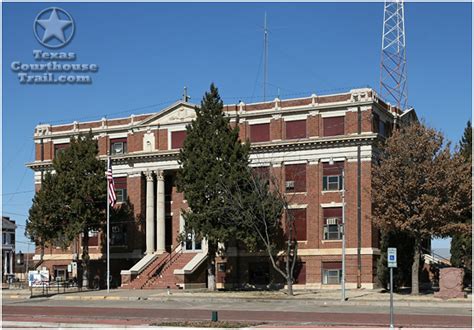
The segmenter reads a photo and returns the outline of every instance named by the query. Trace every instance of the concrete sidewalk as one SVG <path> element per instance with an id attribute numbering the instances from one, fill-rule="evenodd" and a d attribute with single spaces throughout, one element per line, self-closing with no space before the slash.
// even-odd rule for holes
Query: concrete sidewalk
<path id="1" fill-rule="evenodd" d="M 296 291 L 294 297 L 288 297 L 284 291 L 222 291 L 210 292 L 203 290 L 190 290 L 186 291 L 178 290 L 155 290 L 112 289 L 108 294 L 106 290 L 58 293 L 56 295 L 53 289 L 48 299 L 61 300 L 81 300 L 130 301 L 145 300 L 166 302 L 178 300 L 187 301 L 193 301 L 210 299 L 214 301 L 231 302 L 253 301 L 270 302 L 277 300 L 298 300 L 310 303 L 319 303 L 331 305 L 343 304 L 370 305 L 389 305 L 389 293 L 380 293 L 380 290 L 371 290 L 363 289 L 346 291 L 348 299 L 345 303 L 341 301 L 340 290 Z M 415 296 L 404 294 L 394 294 L 394 302 L 400 306 L 426 306 L 426 305 L 470 308 L 472 304 L 472 295 L 464 299 L 460 298 L 447 300 L 436 298 L 431 294 Z M 30 299 L 30 290 L 2 290 L 3 299 Z M 33 299 L 41 297 L 33 297 Z"/>

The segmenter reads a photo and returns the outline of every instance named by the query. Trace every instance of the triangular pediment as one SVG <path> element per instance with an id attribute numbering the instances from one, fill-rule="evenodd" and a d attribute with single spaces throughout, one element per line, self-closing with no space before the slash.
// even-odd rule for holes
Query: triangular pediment
<path id="1" fill-rule="evenodd" d="M 150 126 L 159 125 L 174 124 L 191 122 L 192 120 L 196 118 L 195 105 L 187 102 L 182 101 L 178 101 L 170 106 L 155 114 L 145 119 L 139 123 L 139 126 Z"/>

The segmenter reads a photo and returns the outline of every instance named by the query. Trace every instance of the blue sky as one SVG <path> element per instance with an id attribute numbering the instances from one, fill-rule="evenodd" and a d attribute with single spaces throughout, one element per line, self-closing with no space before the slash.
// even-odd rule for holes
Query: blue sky
<path id="1" fill-rule="evenodd" d="M 262 30 L 264 11 L 268 16 L 269 30 L 269 93 L 273 98 L 278 93 L 285 98 L 346 91 L 350 89 L 368 86 L 378 89 L 383 11 L 383 3 L 211 4 L 181 3 L 176 4 L 154 3 L 105 3 L 55 4 L 72 14 L 76 25 L 74 39 L 61 50 L 78 54 L 76 63 L 95 63 L 100 65 L 91 85 L 21 85 L 10 67 L 12 61 L 35 63 L 31 52 L 35 49 L 45 50 L 34 37 L 32 26 L 37 13 L 52 5 L 36 3 L 3 3 L 3 131 L 3 214 L 16 219 L 19 225 L 24 225 L 33 194 L 33 172 L 23 165 L 34 159 L 33 130 L 38 123 L 54 123 L 98 119 L 104 116 L 113 117 L 157 111 L 181 97 L 183 86 L 187 86 L 193 102 L 198 102 L 212 80 L 216 83 L 225 102 L 262 100 Z M 407 45 L 409 103 L 428 124 L 444 132 L 450 140 L 457 142 L 471 114 L 471 3 L 407 3 L 405 9 Z M 17 232 L 17 241 L 25 242 L 23 226 Z M 18 243 L 17 250 L 26 251 L 26 244 Z M 435 246 L 447 246 L 445 242 L 437 242 Z"/>

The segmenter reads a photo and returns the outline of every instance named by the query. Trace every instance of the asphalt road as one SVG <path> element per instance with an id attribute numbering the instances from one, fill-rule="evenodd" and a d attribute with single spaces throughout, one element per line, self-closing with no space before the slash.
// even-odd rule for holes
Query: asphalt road
<path id="1" fill-rule="evenodd" d="M 388 311 L 385 306 L 377 306 L 376 302 L 372 305 L 327 305 L 305 301 L 296 301 L 289 303 L 285 301 L 277 301 L 264 303 L 254 300 L 250 300 L 237 304 L 233 302 L 226 303 L 220 302 L 216 303 L 209 299 L 194 300 L 179 299 L 164 302 L 156 301 L 73 301 L 49 299 L 4 299 L 2 309 L 3 313 L 2 320 L 7 321 L 93 323 L 115 325 L 143 325 L 155 322 L 177 320 L 209 320 L 212 310 L 219 311 L 219 320 L 253 322 L 263 322 L 274 325 L 298 325 L 315 326 L 319 325 L 346 326 L 387 326 L 389 320 Z M 412 327 L 416 326 L 431 327 L 472 327 L 471 309 L 439 307 L 433 306 L 422 307 L 396 307 L 395 326 Z"/>

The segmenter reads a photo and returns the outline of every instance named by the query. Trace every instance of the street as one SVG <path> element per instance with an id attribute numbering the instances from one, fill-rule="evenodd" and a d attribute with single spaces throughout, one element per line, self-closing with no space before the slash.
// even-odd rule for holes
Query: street
<path id="1" fill-rule="evenodd" d="M 7 326 L 14 326 L 15 322 L 60 323 L 100 324 L 114 326 L 148 325 L 155 322 L 193 320 L 210 320 L 211 311 L 218 311 L 219 320 L 253 323 L 262 323 L 268 326 L 365 326 L 374 327 L 387 326 L 389 319 L 387 306 L 379 306 L 376 302 L 368 305 L 346 304 L 325 304 L 321 302 L 304 300 L 263 302 L 256 299 L 243 300 L 239 304 L 232 300 L 227 303 L 206 298 L 196 298 L 190 299 L 182 298 L 170 299 L 165 301 L 155 300 L 124 301 L 118 300 L 94 300 L 88 301 L 42 298 L 34 299 L 3 299 L 3 319 Z M 427 304 L 423 307 L 395 307 L 395 327 L 471 327 L 471 308 L 464 308 L 439 306 Z"/>

